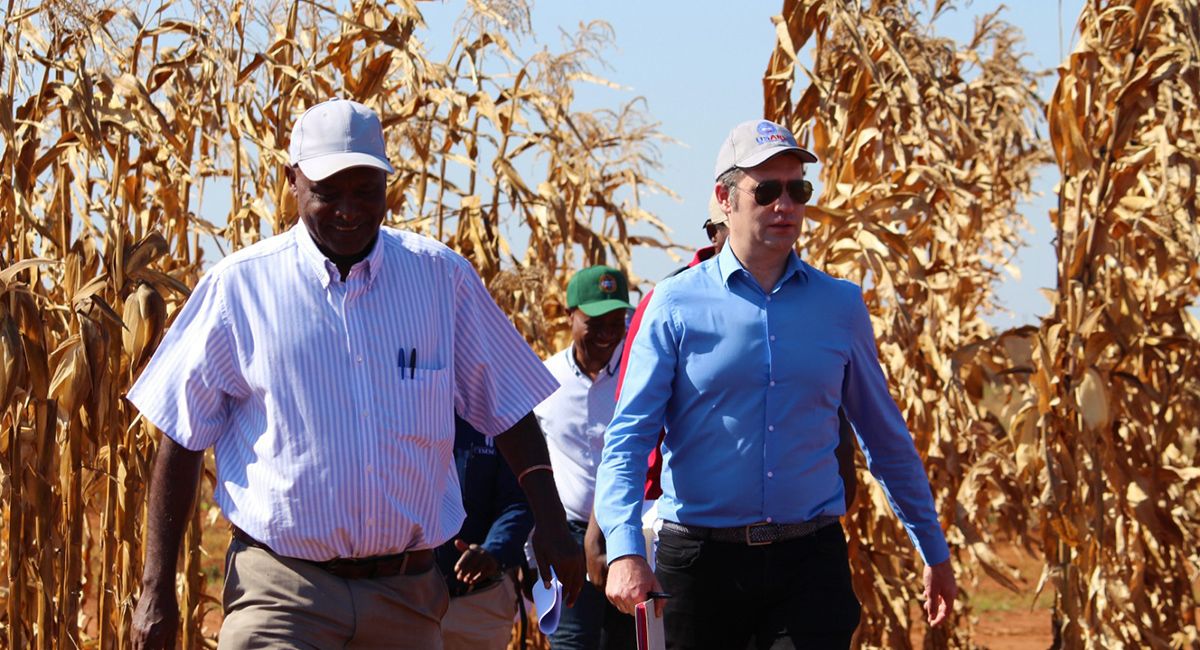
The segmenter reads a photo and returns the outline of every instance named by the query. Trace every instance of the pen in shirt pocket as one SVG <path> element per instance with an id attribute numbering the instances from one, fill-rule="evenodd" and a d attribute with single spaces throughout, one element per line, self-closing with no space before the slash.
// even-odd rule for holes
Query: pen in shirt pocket
<path id="1" fill-rule="evenodd" d="M 410 350 L 406 365 L 405 348 L 400 347 L 398 351 L 398 356 L 397 365 L 400 370 L 400 376 L 402 380 L 406 366 L 409 373 L 409 378 L 412 379 L 415 377 L 415 371 L 417 360 L 417 350 L 415 347 Z"/>

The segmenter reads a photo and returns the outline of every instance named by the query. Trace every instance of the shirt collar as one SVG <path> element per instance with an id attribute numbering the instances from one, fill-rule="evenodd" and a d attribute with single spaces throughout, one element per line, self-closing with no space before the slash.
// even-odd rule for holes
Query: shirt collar
<path id="1" fill-rule="evenodd" d="M 340 272 L 334 263 L 322 253 L 313 240 L 302 220 L 298 220 L 291 230 L 306 266 L 312 271 L 322 287 L 327 289 L 332 282 L 340 279 Z M 382 250 L 383 246 L 383 228 L 381 227 L 374 246 L 366 258 L 355 265 L 352 269 L 353 274 L 357 268 L 364 266 L 367 276 L 367 286 L 370 287 L 382 266 L 385 258 Z"/>
<path id="2" fill-rule="evenodd" d="M 618 372 L 623 351 L 623 346 L 626 341 L 621 341 L 614 350 L 612 355 L 609 361 L 606 365 L 603 373 L 598 374 L 596 378 L 597 382 L 606 376 L 614 376 Z M 577 364 L 574 354 L 574 341 L 569 346 L 565 355 L 568 366 L 577 377 L 583 378 L 587 378 L 586 374 Z"/>
<path id="3" fill-rule="evenodd" d="M 291 231 L 304 262 L 321 284 L 323 288 L 327 288 L 334 278 L 339 277 L 337 269 L 332 263 L 317 247 L 302 220 L 297 220 Z"/>
<path id="4" fill-rule="evenodd" d="M 367 280 L 368 289 L 372 284 L 384 265 L 384 261 L 386 256 L 383 250 L 385 246 L 385 238 L 384 227 L 380 226 L 376 239 L 371 251 L 365 259 L 358 264 L 366 264 Z"/>
<path id="5" fill-rule="evenodd" d="M 718 272 L 723 280 L 728 287 L 730 277 L 739 271 L 749 278 L 749 272 L 745 270 L 733 252 L 732 247 L 727 243 L 717 255 Z M 793 249 L 788 255 L 786 268 L 776 285 L 776 288 L 796 275 L 801 283 L 808 282 L 808 274 L 806 265 Z"/>

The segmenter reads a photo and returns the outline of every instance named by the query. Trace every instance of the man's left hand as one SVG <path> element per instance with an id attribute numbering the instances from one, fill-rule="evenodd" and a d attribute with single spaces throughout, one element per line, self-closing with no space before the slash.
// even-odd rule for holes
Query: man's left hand
<path id="1" fill-rule="evenodd" d="M 454 566 L 457 579 L 465 584 L 473 584 L 478 581 L 492 576 L 499 571 L 499 565 L 494 556 L 479 544 L 469 544 L 461 539 L 457 539 L 453 541 L 456 547 L 462 554 Z"/>
<path id="2" fill-rule="evenodd" d="M 936 626 L 946 619 L 952 610 L 957 593 L 956 581 L 950 561 L 948 560 L 939 564 L 925 567 L 923 576 L 925 601 L 924 606 L 931 626 Z"/>

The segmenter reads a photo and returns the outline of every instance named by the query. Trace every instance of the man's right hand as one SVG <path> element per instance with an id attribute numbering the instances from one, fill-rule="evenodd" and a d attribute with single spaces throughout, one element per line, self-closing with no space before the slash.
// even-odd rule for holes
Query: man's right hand
<path id="1" fill-rule="evenodd" d="M 142 579 L 143 590 L 135 610 L 132 622 L 132 647 L 136 650 L 174 649 L 180 619 L 177 597 L 175 591 L 176 559 L 194 502 L 205 452 L 189 450 L 163 435 L 151 475 L 147 519 L 145 561 Z"/>
<path id="2" fill-rule="evenodd" d="M 639 555 L 626 555 L 610 563 L 606 588 L 606 595 L 616 608 L 623 613 L 633 615 L 637 605 L 648 600 L 648 591 L 663 591 L 652 571 L 646 559 Z M 655 599 L 656 616 L 661 617 L 665 600 L 659 598 Z"/>
<path id="3" fill-rule="evenodd" d="M 144 588 L 135 610 L 132 621 L 132 649 L 137 650 L 170 650 L 175 648 L 179 616 L 178 604 L 173 585 L 163 589 Z"/>

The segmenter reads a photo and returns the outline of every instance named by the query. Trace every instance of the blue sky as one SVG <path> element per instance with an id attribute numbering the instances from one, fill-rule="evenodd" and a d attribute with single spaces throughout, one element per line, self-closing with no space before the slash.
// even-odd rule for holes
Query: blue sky
<path id="1" fill-rule="evenodd" d="M 771 16 L 780 12 L 783 0 L 609 0 L 605 2 L 581 2 L 574 0 L 544 0 L 534 5 L 532 14 L 535 36 L 521 48 L 560 48 L 560 30 L 577 31 L 579 24 L 601 19 L 615 30 L 615 48 L 603 53 L 609 67 L 592 70 L 626 89 L 587 84 L 578 90 L 577 110 L 618 106 L 639 97 L 645 98 L 650 119 L 660 123 L 660 131 L 682 144 L 663 146 L 657 179 L 677 193 L 682 202 L 661 195 L 645 197 L 644 205 L 672 228 L 672 238 L 682 245 L 699 246 L 707 243 L 700 227 L 706 215 L 713 163 L 721 142 L 733 124 L 762 116 L 761 79 L 775 42 Z M 1049 304 L 1036 289 L 1054 286 L 1054 258 L 1050 243 L 1053 234 L 1048 215 L 1058 171 L 1049 166 L 1035 186 L 1044 196 L 1021 208 L 1035 231 L 1023 233 L 1029 245 L 1018 258 L 1021 280 L 1010 279 L 999 288 L 1000 298 L 1013 316 L 997 315 L 989 319 L 998 329 L 1034 322 L 1048 311 Z M 1074 26 L 1083 5 L 1082 0 L 1009 0 L 1001 17 L 1025 33 L 1026 65 L 1035 70 L 1053 70 L 1071 50 L 1075 42 Z M 975 18 L 997 9 L 1002 3 L 996 0 L 978 0 L 959 4 L 935 23 L 936 33 L 962 41 L 971 35 Z M 635 251 L 634 270 L 645 279 L 659 280 L 679 265 L 660 251 Z M 446 27 L 461 5 L 452 1 L 445 10 L 433 5 L 420 5 L 432 32 Z M 1051 92 L 1056 74 L 1044 82 L 1043 97 Z"/>

